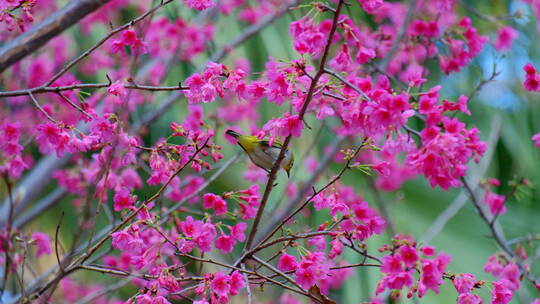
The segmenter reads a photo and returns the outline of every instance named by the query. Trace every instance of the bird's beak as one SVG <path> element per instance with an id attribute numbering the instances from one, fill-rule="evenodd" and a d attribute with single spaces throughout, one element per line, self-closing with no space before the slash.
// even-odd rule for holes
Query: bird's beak
<path id="1" fill-rule="evenodd" d="M 290 170 L 285 170 L 288 177 L 289 179 L 290 177 Z"/>

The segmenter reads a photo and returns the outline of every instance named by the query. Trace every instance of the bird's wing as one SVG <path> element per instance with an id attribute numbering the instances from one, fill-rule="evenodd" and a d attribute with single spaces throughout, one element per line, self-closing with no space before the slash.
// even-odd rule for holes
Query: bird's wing
<path id="1" fill-rule="evenodd" d="M 282 144 L 282 143 L 278 141 L 274 140 L 272 147 L 276 148 L 280 148 L 281 150 Z M 269 141 L 267 140 L 262 140 L 258 142 L 262 143 L 261 144 L 267 147 L 270 147 Z"/>

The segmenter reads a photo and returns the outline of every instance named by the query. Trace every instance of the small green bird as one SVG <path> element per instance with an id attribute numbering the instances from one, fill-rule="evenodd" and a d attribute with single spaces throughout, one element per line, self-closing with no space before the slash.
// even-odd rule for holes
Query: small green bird
<path id="1" fill-rule="evenodd" d="M 235 138 L 238 144 L 246 153 L 254 164 L 263 169 L 269 173 L 278 157 L 282 148 L 282 143 L 275 140 L 271 147 L 268 140 L 261 140 L 255 136 L 244 136 L 232 130 L 227 130 L 226 134 Z M 288 177 L 290 177 L 290 170 L 292 169 L 294 162 L 294 155 L 287 149 L 285 156 L 280 165 L 280 167 L 286 171 Z"/>

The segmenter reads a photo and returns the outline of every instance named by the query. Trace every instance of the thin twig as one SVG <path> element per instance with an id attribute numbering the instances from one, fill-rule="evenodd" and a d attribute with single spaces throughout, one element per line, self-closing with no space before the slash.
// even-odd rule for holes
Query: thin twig
<path id="1" fill-rule="evenodd" d="M 493 224 L 490 224 L 491 222 L 481 205 L 480 202 L 471 186 L 465 178 L 461 177 L 460 179 L 472 202 L 478 213 L 480 217 L 486 224 L 489 227 L 491 234 L 496 242 L 501 248 L 507 256 L 511 259 L 515 261 L 521 272 L 525 277 L 534 284 L 540 284 L 532 275 L 521 259 L 509 246 L 507 242 L 504 237 Z"/>
<path id="2" fill-rule="evenodd" d="M 69 104 L 76 109 L 81 113 L 87 117 L 90 118 L 92 118 L 93 117 L 80 107 L 74 103 L 61 92 L 57 92 L 58 95 Z M 1 91 L 0 93 L 1 95 Z"/>
<path id="3" fill-rule="evenodd" d="M 365 99 L 371 102 L 373 102 L 373 100 L 363 91 L 338 73 L 328 68 L 327 67 L 324 71 L 324 72 L 336 78 L 349 87 L 358 93 Z M 334 97 L 334 96 L 335 95 L 331 96 Z"/>
<path id="4" fill-rule="evenodd" d="M 34 106 L 49 120 L 55 124 L 57 124 L 58 126 L 59 122 L 57 120 L 50 116 L 48 112 L 43 109 L 37 100 L 33 95 L 32 92 L 29 92 L 27 93 L 33 102 Z"/>
<path id="5" fill-rule="evenodd" d="M 64 212 L 62 210 L 55 232 L 55 253 L 59 269 L 62 274 L 64 272 L 64 268 L 60 259 L 58 247 L 59 243 L 59 233 L 62 222 L 64 216 Z"/>
<path id="6" fill-rule="evenodd" d="M 533 241 L 540 241 L 540 233 L 535 233 L 537 234 L 529 234 L 525 236 L 512 239 L 507 241 L 507 244 L 510 245 L 521 243 L 527 243 Z"/>
<path id="7" fill-rule="evenodd" d="M 300 289 L 303 290 L 303 288 L 294 280 L 287 275 L 282 272 L 278 269 L 271 265 L 272 264 L 267 263 L 263 260 L 254 255 L 251 255 L 250 258 L 259 263 L 265 267 L 269 269 L 285 279 L 287 281 L 295 286 Z"/>

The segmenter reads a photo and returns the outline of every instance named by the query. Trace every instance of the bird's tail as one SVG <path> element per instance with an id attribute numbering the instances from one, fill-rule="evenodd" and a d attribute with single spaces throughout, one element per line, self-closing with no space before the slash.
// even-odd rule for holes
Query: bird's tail
<path id="1" fill-rule="evenodd" d="M 226 134 L 235 138 L 239 138 L 237 137 L 242 136 L 240 134 L 235 131 L 231 130 L 227 130 L 226 133 Z"/>

